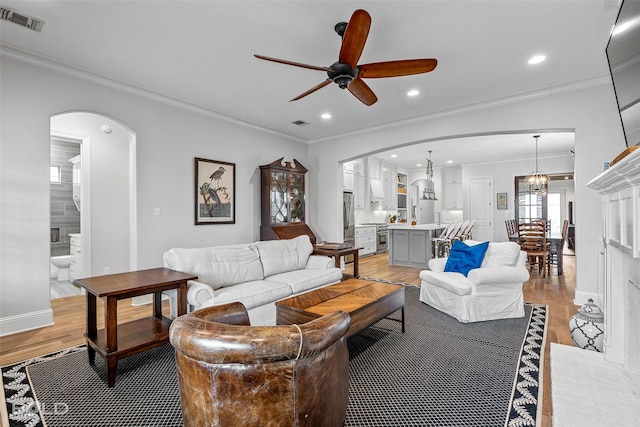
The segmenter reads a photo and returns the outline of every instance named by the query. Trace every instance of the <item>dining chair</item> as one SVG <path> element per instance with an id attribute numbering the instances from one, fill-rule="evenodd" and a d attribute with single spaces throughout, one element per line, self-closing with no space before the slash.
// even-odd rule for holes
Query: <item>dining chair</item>
<path id="1" fill-rule="evenodd" d="M 545 278 L 548 270 L 549 254 L 549 246 L 547 238 L 546 223 L 544 220 L 536 220 L 529 223 L 520 223 L 518 227 L 518 233 L 519 243 L 523 251 L 527 252 L 527 257 L 529 264 L 531 270 L 535 264 L 538 266 L 538 271 L 542 273 Z"/>
<path id="2" fill-rule="evenodd" d="M 507 219 L 506 221 L 505 219 L 505 224 L 507 235 L 508 240 L 513 241 L 517 241 L 518 229 L 516 224 L 515 219 Z"/>

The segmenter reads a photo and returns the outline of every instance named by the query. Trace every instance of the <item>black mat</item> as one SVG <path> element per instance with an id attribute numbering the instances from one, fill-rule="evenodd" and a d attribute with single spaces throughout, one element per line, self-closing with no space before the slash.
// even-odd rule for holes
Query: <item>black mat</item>
<path id="1" fill-rule="evenodd" d="M 546 306 L 527 305 L 525 318 L 462 324 L 418 301 L 418 288 L 408 287 L 406 295 L 406 334 L 400 333 L 400 323 L 384 320 L 349 339 L 350 363 L 350 400 L 345 426 L 457 426 L 535 426 L 541 374 L 540 357 L 543 353 Z M 5 402 L 10 426 L 86 427 L 93 426 L 182 426 L 182 421 L 173 350 L 170 344 L 120 361 L 115 386 L 107 389 L 104 361 L 98 356 L 94 367 L 88 364 L 85 347 L 81 346 L 2 368 Z"/>

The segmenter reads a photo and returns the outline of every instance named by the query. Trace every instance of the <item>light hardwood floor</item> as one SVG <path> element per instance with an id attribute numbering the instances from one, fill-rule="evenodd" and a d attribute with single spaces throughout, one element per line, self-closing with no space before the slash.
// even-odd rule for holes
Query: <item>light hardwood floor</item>
<path id="1" fill-rule="evenodd" d="M 542 427 L 551 427 L 551 405 L 550 342 L 572 345 L 568 327 L 569 320 L 579 307 L 573 304 L 575 285 L 575 258 L 569 255 L 564 258 L 564 275 L 558 277 L 554 268 L 551 275 L 544 278 L 535 271 L 531 271 L 531 278 L 524 286 L 525 301 L 548 305 L 548 327 L 544 363 Z M 0 366 L 6 366 L 29 358 L 46 354 L 72 346 L 84 343 L 85 321 L 85 296 L 74 296 L 52 300 L 55 325 L 0 338 Z M 420 282 L 418 275 L 421 269 L 388 265 L 388 256 L 384 254 L 360 259 L 360 275 L 368 277 L 397 281 L 419 286 Z M 119 301 L 118 316 L 119 323 L 151 315 L 151 305 L 135 307 L 130 304 L 130 300 Z M 103 304 L 98 304 L 98 327 L 102 329 L 104 316 Z M 168 303 L 165 303 L 164 312 L 168 314 Z M 345 272 L 351 272 L 349 265 Z"/>

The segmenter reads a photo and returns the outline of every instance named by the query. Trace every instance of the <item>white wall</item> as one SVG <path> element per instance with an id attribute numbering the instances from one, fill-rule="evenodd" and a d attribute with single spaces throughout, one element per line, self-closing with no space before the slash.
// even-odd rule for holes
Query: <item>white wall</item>
<path id="1" fill-rule="evenodd" d="M 340 161 L 381 151 L 394 147 L 453 136 L 506 131 L 529 131 L 567 129 L 575 130 L 575 207 L 577 282 L 576 302 L 580 303 L 597 291 L 596 283 L 592 278 L 597 276 L 597 240 L 601 233 L 599 229 L 601 211 L 599 194 L 584 185 L 602 171 L 603 163 L 613 158 L 624 149 L 625 145 L 612 86 L 609 81 L 603 80 L 602 85 L 571 91 L 553 91 L 524 99 L 520 102 L 442 115 L 436 117 L 417 119 L 401 125 L 391 125 L 315 142 L 310 146 L 309 155 L 310 163 L 308 167 L 322 177 L 322 181 L 312 180 L 310 192 L 315 200 L 326 200 L 323 204 L 316 203 L 311 206 L 314 230 L 320 231 L 331 240 L 339 238 L 341 231 L 338 221 L 339 200 L 334 190 L 339 184 L 334 181 L 336 164 Z"/>
<path id="2" fill-rule="evenodd" d="M 181 108 L 85 80 L 78 79 L 3 57 L 1 62 L 0 83 L 2 89 L 0 147 L 0 335 L 45 325 L 52 322 L 49 295 L 49 130 L 50 116 L 70 111 L 91 111 L 111 117 L 128 126 L 137 136 L 137 189 L 138 269 L 162 266 L 162 253 L 172 247 L 193 247 L 253 241 L 259 239 L 259 165 L 267 164 L 283 156 L 288 160 L 295 158 L 308 167 L 307 146 L 299 141 L 257 130 L 247 125 L 224 120 L 212 114 L 203 114 L 194 109 Z M 236 224 L 194 226 L 194 156 L 236 163 Z M 153 216 L 154 207 L 160 207 L 162 216 Z M 317 171 L 309 168 L 312 177 Z"/>

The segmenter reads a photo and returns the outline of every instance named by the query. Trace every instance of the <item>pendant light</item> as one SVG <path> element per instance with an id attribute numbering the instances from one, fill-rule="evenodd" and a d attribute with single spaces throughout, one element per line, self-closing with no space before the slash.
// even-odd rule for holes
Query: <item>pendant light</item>
<path id="1" fill-rule="evenodd" d="M 424 190 L 423 191 L 422 200 L 426 200 L 439 201 L 436 197 L 434 189 L 433 176 L 433 163 L 431 160 L 431 150 L 428 150 L 429 156 L 426 162 L 426 172 L 427 178 Z"/>
<path id="2" fill-rule="evenodd" d="M 530 190 L 534 192 L 540 192 L 549 181 L 549 177 L 546 173 L 539 171 L 538 166 L 538 139 L 541 135 L 534 135 L 533 138 L 535 139 L 536 147 L 536 158 L 535 171 L 531 173 L 525 178 L 525 182 L 529 187 Z"/>

